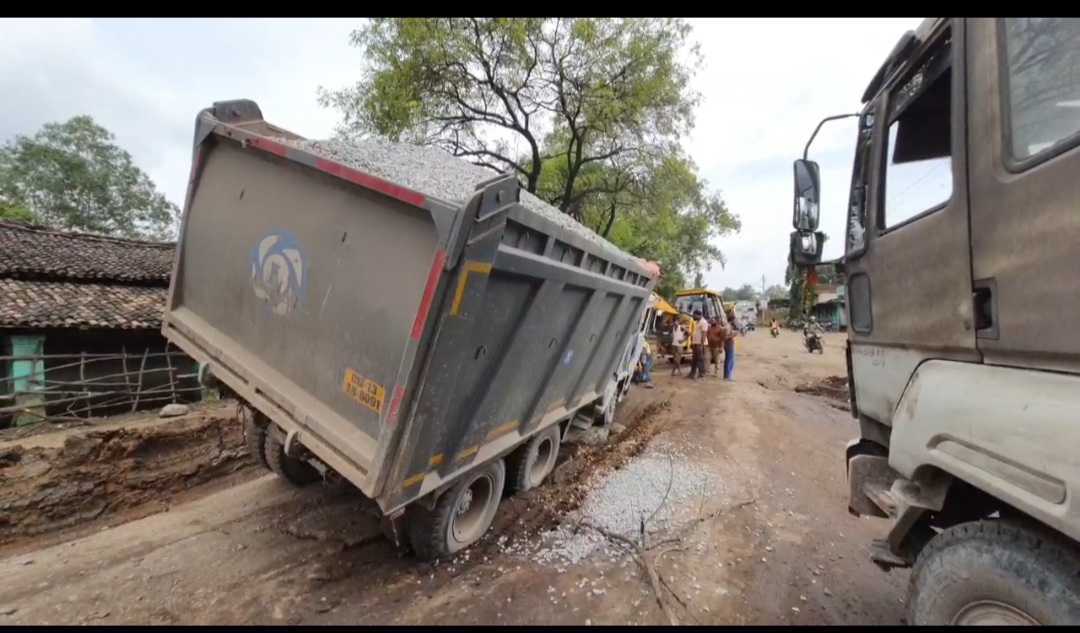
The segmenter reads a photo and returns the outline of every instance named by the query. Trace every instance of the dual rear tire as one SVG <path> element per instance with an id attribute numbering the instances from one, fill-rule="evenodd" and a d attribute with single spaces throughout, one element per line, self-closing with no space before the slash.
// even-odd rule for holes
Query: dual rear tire
<path id="1" fill-rule="evenodd" d="M 269 421 L 263 414 L 246 410 L 245 415 L 245 444 L 250 457 L 258 464 L 270 470 L 293 485 L 305 486 L 322 479 L 321 473 L 307 461 L 287 455 L 283 443 Z"/>
<path id="2" fill-rule="evenodd" d="M 524 492 L 540 486 L 554 470 L 558 456 L 561 437 L 559 426 L 553 425 L 542 430 L 504 459 L 498 459 L 468 473 L 437 499 L 434 508 L 429 509 L 415 504 L 406 511 L 405 520 L 394 522 L 384 518 L 382 531 L 397 545 L 409 545 L 418 557 L 428 560 L 446 559 L 465 549 L 481 539 L 492 525 L 504 492 Z"/>

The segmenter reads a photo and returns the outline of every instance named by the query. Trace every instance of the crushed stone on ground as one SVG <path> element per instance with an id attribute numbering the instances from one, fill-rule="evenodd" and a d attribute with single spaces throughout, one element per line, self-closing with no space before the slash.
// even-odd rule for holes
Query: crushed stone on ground
<path id="1" fill-rule="evenodd" d="M 607 531 L 640 541 L 641 525 L 645 520 L 646 543 L 678 528 L 681 518 L 675 513 L 678 507 L 719 493 L 723 489 L 714 473 L 705 471 L 682 451 L 674 446 L 654 445 L 619 469 L 598 478 L 576 514 L 576 519 L 569 519 L 556 528 L 534 539 L 522 539 L 508 544 L 506 537 L 499 537 L 504 553 L 525 557 L 543 565 L 575 565 L 594 555 L 609 557 L 613 563 L 626 552 L 623 548 L 595 530 L 580 526 L 581 523 L 594 525 Z"/>
<path id="2" fill-rule="evenodd" d="M 436 148 L 400 143 L 371 140 L 345 142 L 340 140 L 301 140 L 281 138 L 274 140 L 324 157 L 449 203 L 460 204 L 468 200 L 474 193 L 478 184 L 497 176 L 489 169 L 481 167 Z M 626 254 L 615 246 L 555 207 L 522 189 L 521 201 L 524 206 L 542 217 L 563 227 L 605 250 Z"/>

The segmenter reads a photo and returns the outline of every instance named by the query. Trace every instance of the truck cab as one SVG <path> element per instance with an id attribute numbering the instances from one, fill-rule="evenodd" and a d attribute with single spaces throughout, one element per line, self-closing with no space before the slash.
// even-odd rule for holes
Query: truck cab
<path id="1" fill-rule="evenodd" d="M 868 545 L 869 555 L 881 568 L 913 567 L 908 604 L 910 624 L 1080 624 L 1080 500 L 1080 459 L 1080 334 L 1070 328 L 1080 304 L 1080 18 L 932 18 L 903 35 L 863 93 L 855 144 L 856 149 L 845 216 L 844 255 L 838 262 L 846 277 L 848 340 L 846 353 L 853 414 L 861 431 L 846 450 L 850 513 L 886 519 L 882 538 Z M 822 262 L 823 233 L 819 231 L 820 169 L 805 155 L 794 163 L 795 189 L 790 254 L 793 265 L 805 272 Z"/>

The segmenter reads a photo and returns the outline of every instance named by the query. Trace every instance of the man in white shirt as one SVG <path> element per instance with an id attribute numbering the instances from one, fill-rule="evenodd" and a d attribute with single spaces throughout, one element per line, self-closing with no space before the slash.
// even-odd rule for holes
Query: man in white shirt
<path id="1" fill-rule="evenodd" d="M 690 372 L 687 378 L 694 379 L 705 378 L 705 364 L 704 349 L 707 339 L 707 334 L 709 326 L 708 322 L 702 315 L 701 310 L 695 310 L 692 315 L 694 322 L 694 329 L 691 335 L 692 359 Z"/>
<path id="2" fill-rule="evenodd" d="M 707 359 L 708 344 L 708 334 L 712 326 L 706 317 L 703 314 L 698 320 L 698 327 L 701 333 L 701 357 L 698 374 L 699 378 L 703 378 L 708 374 L 706 369 L 708 358 Z"/>

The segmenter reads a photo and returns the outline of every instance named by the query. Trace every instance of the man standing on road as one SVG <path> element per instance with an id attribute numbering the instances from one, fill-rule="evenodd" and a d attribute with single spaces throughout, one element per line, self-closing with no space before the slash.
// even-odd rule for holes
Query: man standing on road
<path id="1" fill-rule="evenodd" d="M 681 369 L 683 349 L 683 344 L 685 340 L 685 332 L 681 323 L 680 319 L 676 317 L 672 326 L 672 342 L 670 347 L 670 351 L 672 355 L 673 366 L 671 375 L 681 375 Z"/>
<path id="2" fill-rule="evenodd" d="M 727 314 L 728 326 L 724 332 L 725 338 L 723 343 L 724 351 L 724 380 L 729 382 L 733 381 L 732 375 L 735 362 L 735 337 L 737 332 L 734 326 L 734 312 L 729 310 Z"/>
<path id="3" fill-rule="evenodd" d="M 712 376 L 719 376 L 720 357 L 722 356 L 723 344 L 725 339 L 726 329 L 722 327 L 720 320 L 714 317 L 710 322 L 707 334 L 707 344 L 709 355 L 709 364 L 711 364 L 713 369 Z"/>
<path id="4" fill-rule="evenodd" d="M 700 310 L 695 310 L 692 315 L 694 322 L 694 327 L 691 337 L 692 356 L 691 367 L 688 378 L 693 379 L 699 379 L 704 377 L 705 372 L 704 348 L 707 341 L 708 322 L 704 319 Z"/>
<path id="5" fill-rule="evenodd" d="M 706 367 L 707 359 L 706 355 L 708 343 L 708 335 L 711 328 L 709 320 L 702 315 L 698 320 L 696 325 L 701 331 L 701 341 L 702 345 L 699 368 L 698 374 L 699 378 L 703 378 L 707 375 L 707 371 Z"/>

